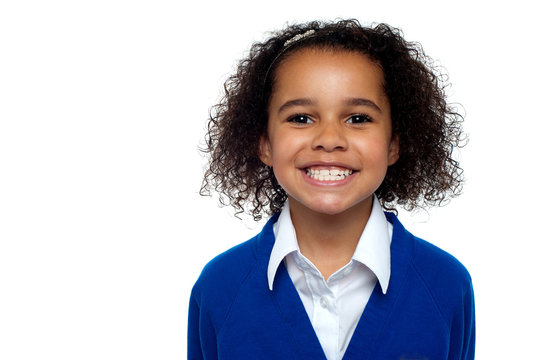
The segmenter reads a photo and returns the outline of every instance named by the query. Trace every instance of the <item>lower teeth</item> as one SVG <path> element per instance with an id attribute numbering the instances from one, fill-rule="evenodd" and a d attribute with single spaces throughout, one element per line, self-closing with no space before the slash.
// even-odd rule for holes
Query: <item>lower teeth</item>
<path id="1" fill-rule="evenodd" d="M 308 174 L 309 177 L 315 179 L 315 180 L 326 181 L 334 181 L 341 180 L 347 177 L 349 175 L 328 175 L 312 174 Z"/>

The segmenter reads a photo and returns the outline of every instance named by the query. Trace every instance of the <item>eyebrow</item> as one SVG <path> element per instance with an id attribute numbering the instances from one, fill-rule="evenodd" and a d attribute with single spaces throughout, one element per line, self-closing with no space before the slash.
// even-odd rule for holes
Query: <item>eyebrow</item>
<path id="1" fill-rule="evenodd" d="M 281 105 L 279 109 L 278 108 L 278 113 L 280 113 L 286 110 L 291 107 L 298 106 L 308 106 L 313 105 L 317 102 L 309 98 L 302 98 L 298 99 L 290 100 Z"/>
<path id="2" fill-rule="evenodd" d="M 291 107 L 298 106 L 308 106 L 317 104 L 313 99 L 307 98 L 301 98 L 297 99 L 290 100 L 281 105 L 278 110 L 278 114 L 286 110 Z M 381 113 L 382 111 L 373 101 L 363 98 L 349 98 L 344 101 L 344 103 L 349 106 L 367 106 L 372 108 L 376 110 Z"/>
<path id="3" fill-rule="evenodd" d="M 346 105 L 357 106 L 366 106 L 374 108 L 376 110 L 381 113 L 383 111 L 372 101 L 367 99 L 361 98 L 350 98 L 345 101 Z"/>

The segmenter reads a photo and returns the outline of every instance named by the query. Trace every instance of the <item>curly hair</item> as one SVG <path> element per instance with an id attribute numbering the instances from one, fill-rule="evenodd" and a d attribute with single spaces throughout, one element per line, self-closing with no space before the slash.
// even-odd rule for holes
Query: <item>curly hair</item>
<path id="1" fill-rule="evenodd" d="M 225 94 L 219 103 L 211 108 L 206 137 L 206 148 L 200 149 L 210 156 L 200 193 L 208 196 L 213 188 L 218 192 L 220 205 L 232 205 L 238 214 L 248 212 L 258 221 L 264 214 L 271 215 L 281 210 L 287 196 L 275 177 L 271 168 L 262 163 L 259 157 L 259 139 L 266 134 L 268 118 L 267 108 L 275 80 L 275 70 L 290 55 L 303 48 L 315 48 L 358 52 L 368 57 L 382 68 L 384 76 L 384 90 L 391 104 L 392 133 L 399 136 L 400 152 L 398 161 L 389 167 L 385 179 L 375 192 L 385 209 L 396 211 L 395 206 L 400 205 L 409 210 L 419 207 L 442 205 L 451 197 L 459 195 L 462 189 L 463 172 L 457 161 L 452 158 L 453 147 L 463 144 L 462 115 L 446 101 L 445 90 L 447 77 L 440 72 L 418 43 L 406 42 L 400 30 L 383 23 L 373 27 L 364 27 L 356 20 L 342 20 L 335 22 L 317 21 L 287 26 L 284 30 L 272 33 L 269 39 L 260 43 L 254 43 L 247 57 L 239 62 L 237 71 L 224 84 Z M 302 40 L 287 42 L 296 36 Z"/>

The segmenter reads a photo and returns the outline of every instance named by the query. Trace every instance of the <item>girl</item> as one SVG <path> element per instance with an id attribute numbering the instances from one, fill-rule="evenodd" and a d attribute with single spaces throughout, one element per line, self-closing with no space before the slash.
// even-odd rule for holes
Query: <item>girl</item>
<path id="1" fill-rule="evenodd" d="M 240 62 L 238 72 L 227 81 L 224 100 L 213 109 L 206 140 L 211 159 L 201 191 L 206 194 L 214 187 L 220 194 L 220 203 L 229 203 L 240 213 L 247 210 L 258 220 L 265 214 L 272 215 L 260 234 L 213 259 L 203 270 L 192 291 L 189 310 L 188 359 L 473 359 L 475 335 L 473 291 L 469 273 L 454 257 L 407 232 L 392 211 L 398 203 L 408 209 L 439 204 L 460 192 L 463 172 L 451 155 L 454 146 L 460 145 L 462 118 L 446 103 L 442 84 L 420 47 L 404 40 L 399 31 L 383 24 L 369 29 L 354 20 L 331 23 L 316 22 L 289 26 L 265 42 L 254 44 L 247 59 Z"/>

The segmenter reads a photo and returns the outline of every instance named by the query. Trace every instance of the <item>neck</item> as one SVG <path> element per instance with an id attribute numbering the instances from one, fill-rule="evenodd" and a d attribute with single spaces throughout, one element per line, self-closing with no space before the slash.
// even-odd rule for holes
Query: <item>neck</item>
<path id="1" fill-rule="evenodd" d="M 372 207 L 372 200 L 371 198 L 339 214 L 331 215 L 315 212 L 298 203 L 294 199 L 290 199 L 291 218 L 294 226 L 301 253 L 315 265 L 326 279 L 331 275 L 350 261 L 371 213 Z"/>

